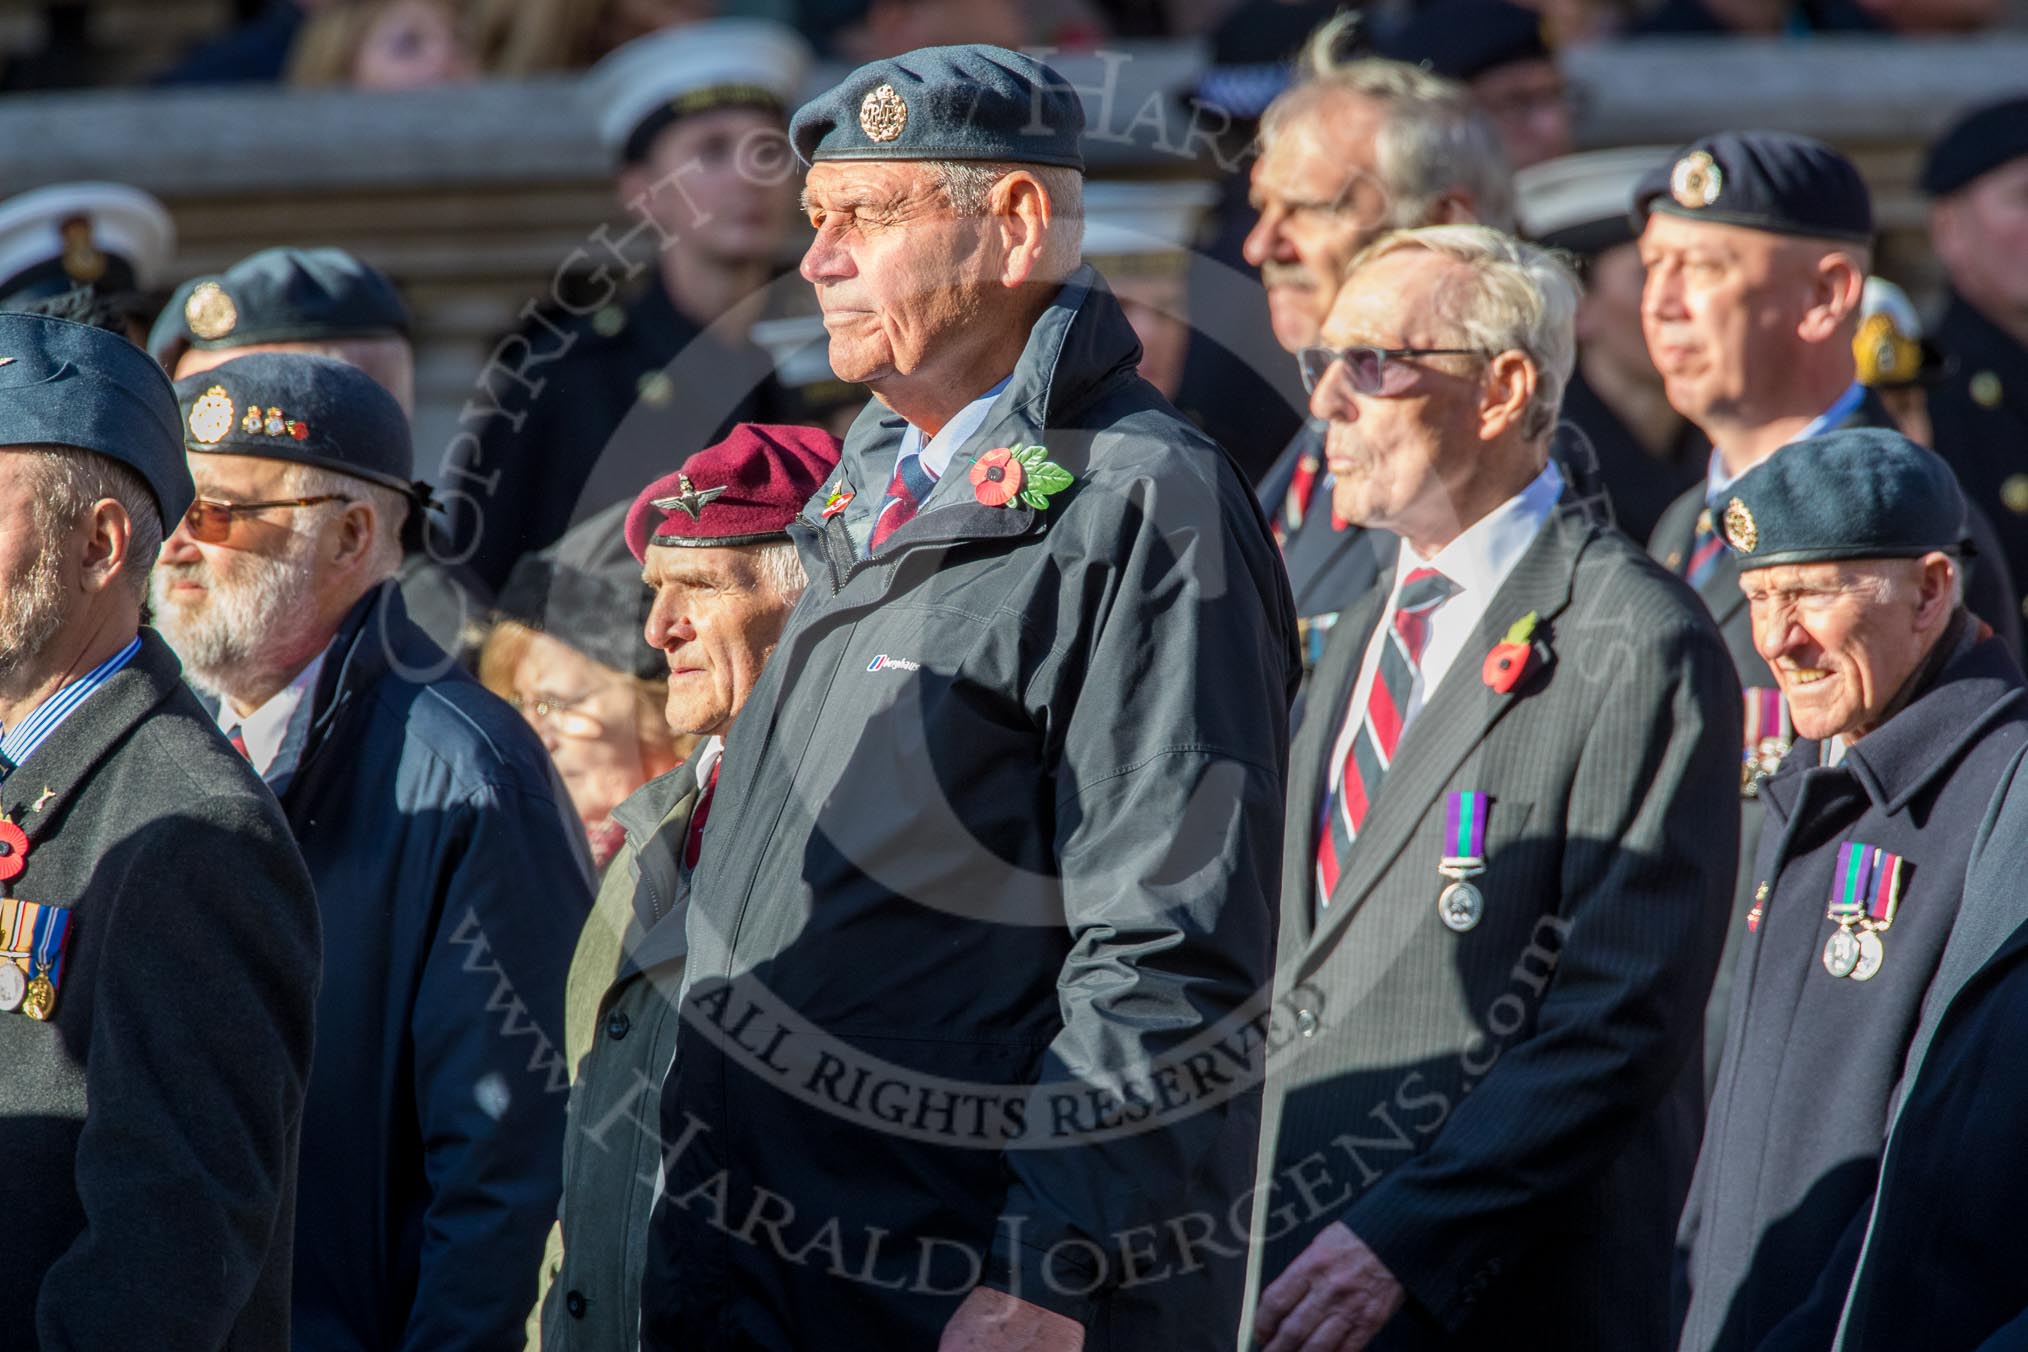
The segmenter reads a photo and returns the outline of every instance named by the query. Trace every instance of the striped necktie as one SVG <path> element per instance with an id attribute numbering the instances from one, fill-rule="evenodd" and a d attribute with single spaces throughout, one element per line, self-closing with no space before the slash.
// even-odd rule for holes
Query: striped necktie
<path id="1" fill-rule="evenodd" d="M 910 451 L 900 455 L 893 475 L 871 533 L 868 550 L 869 554 L 880 549 L 893 534 L 915 517 L 938 481 L 921 462 L 919 451 Z"/>
<path id="2" fill-rule="evenodd" d="M 1318 833 L 1317 870 L 1319 908 L 1327 904 L 1370 806 L 1391 763 L 1407 720 L 1406 713 L 1421 657 L 1427 645 L 1432 612 L 1458 591 L 1456 584 L 1437 571 L 1425 568 L 1410 572 L 1401 589 L 1391 631 L 1381 648 L 1379 662 L 1361 720 L 1325 805 L 1325 818 Z"/>
<path id="3" fill-rule="evenodd" d="M 1717 532 L 1711 510 L 1707 507 L 1698 515 L 1692 548 L 1685 568 L 1684 577 L 1693 588 L 1700 589 L 1710 577 L 1726 548 L 1724 540 Z"/>

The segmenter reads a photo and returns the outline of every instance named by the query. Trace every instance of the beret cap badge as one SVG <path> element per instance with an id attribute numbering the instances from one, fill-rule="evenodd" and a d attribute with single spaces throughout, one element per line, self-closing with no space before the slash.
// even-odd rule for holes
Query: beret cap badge
<path id="1" fill-rule="evenodd" d="M 232 429 L 235 411 L 233 403 L 223 386 L 213 385 L 192 404 L 187 423 L 192 436 L 201 444 L 213 444 L 223 439 Z"/>
<path id="2" fill-rule="evenodd" d="M 1727 542 L 1734 550 L 1742 554 L 1752 554 L 1758 542 L 1758 528 L 1750 510 L 1741 499 L 1734 496 L 1726 506 L 1723 517 L 1724 530 Z"/>
<path id="3" fill-rule="evenodd" d="M 727 491 L 726 485 L 700 490 L 694 486 L 686 474 L 679 476 L 679 493 L 653 500 L 652 506 L 663 511 L 682 510 L 693 520 L 698 520 L 703 507 Z"/>
<path id="4" fill-rule="evenodd" d="M 907 123 L 908 111 L 906 102 L 891 84 L 883 83 L 869 92 L 862 101 L 859 113 L 859 121 L 862 130 L 869 139 L 877 143 L 891 142 L 900 136 Z"/>
<path id="5" fill-rule="evenodd" d="M 238 323 L 237 307 L 221 285 L 214 281 L 205 281 L 195 287 L 185 302 L 184 316 L 191 333 L 200 339 L 213 340 L 230 334 Z"/>
<path id="6" fill-rule="evenodd" d="M 1670 178 L 1671 197 L 1682 207 L 1693 210 L 1711 206 L 1718 200 L 1723 186 L 1723 173 L 1709 151 L 1697 150 L 1679 159 L 1673 167 Z"/>

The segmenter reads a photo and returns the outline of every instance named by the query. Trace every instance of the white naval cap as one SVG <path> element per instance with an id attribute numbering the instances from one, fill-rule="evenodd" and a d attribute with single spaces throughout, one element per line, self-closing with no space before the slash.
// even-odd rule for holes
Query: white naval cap
<path id="1" fill-rule="evenodd" d="M 42 298 L 94 282 L 109 290 L 147 290 L 163 276 L 174 252 L 177 238 L 168 210 L 150 194 L 122 184 L 92 181 L 55 184 L 25 192 L 0 202 L 0 303 L 18 303 Z"/>
<path id="2" fill-rule="evenodd" d="M 1125 260 L 1171 256 L 1178 264 L 1194 245 L 1202 219 L 1218 196 L 1216 185 L 1200 180 L 1172 180 L 1156 182 L 1093 181 L 1084 187 L 1084 257 L 1095 260 Z"/>
<path id="3" fill-rule="evenodd" d="M 812 57 L 809 47 L 795 31 L 763 19 L 715 19 L 668 28 L 627 43 L 605 57 L 584 76 L 584 87 L 596 113 L 601 143 L 617 163 L 639 162 L 656 133 L 680 117 L 724 107 L 755 107 L 781 111 L 785 121 L 803 91 Z"/>
<path id="4" fill-rule="evenodd" d="M 1942 354 L 1928 338 L 1918 312 L 1906 292 L 1897 284 L 1882 277 L 1867 276 L 1862 291 L 1861 322 L 1852 342 L 1859 380 L 1870 387 L 1895 387 L 1923 382 L 1940 376 L 1945 368 Z"/>
<path id="5" fill-rule="evenodd" d="M 1518 224 L 1523 236 L 1540 244 L 1589 257 L 1634 238 L 1637 230 L 1633 215 L 1634 186 L 1646 171 L 1671 161 L 1679 151 L 1674 147 L 1649 145 L 1590 151 L 1564 156 L 1524 168 L 1515 174 Z"/>

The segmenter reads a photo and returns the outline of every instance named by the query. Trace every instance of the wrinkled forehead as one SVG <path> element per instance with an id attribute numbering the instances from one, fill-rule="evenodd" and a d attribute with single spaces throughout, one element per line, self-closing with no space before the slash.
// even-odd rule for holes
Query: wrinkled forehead
<path id="1" fill-rule="evenodd" d="M 1342 286 L 1323 327 L 1322 336 L 1330 345 L 1439 346 L 1454 335 L 1456 306 L 1460 298 L 1459 288 L 1473 284 L 1471 269 L 1457 260 L 1425 249 L 1411 247 L 1388 252 L 1359 266 Z"/>
<path id="2" fill-rule="evenodd" d="M 730 592 L 753 591 L 760 582 L 759 558 L 766 545 L 715 546 L 687 546 L 650 544 L 644 552 L 643 579 L 649 586 Z"/>
<path id="3" fill-rule="evenodd" d="M 1745 593 L 1770 592 L 1806 594 L 1825 594 L 1854 593 L 1873 600 L 1881 582 L 1905 574 L 1919 564 L 1919 560 L 1899 559 L 1866 559 L 1862 560 L 1831 560 L 1784 564 L 1740 570 L 1739 585 Z"/>
<path id="4" fill-rule="evenodd" d="M 933 190 L 935 178 L 932 165 L 921 161 L 823 160 L 809 167 L 802 195 L 807 203 L 833 208 L 908 200 Z"/>

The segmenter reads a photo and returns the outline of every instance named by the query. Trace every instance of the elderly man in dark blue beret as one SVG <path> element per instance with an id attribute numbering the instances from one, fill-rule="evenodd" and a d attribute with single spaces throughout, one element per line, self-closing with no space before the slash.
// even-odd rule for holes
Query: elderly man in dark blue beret
<path id="1" fill-rule="evenodd" d="M 646 1348 L 1228 1349 L 1236 1342 L 1263 1047 L 1279 1035 L 1267 1010 L 1288 704 L 1298 669 L 1288 588 L 1265 522 L 1236 468 L 1135 373 L 1140 349 L 1118 304 L 1079 259 L 1082 109 L 1058 73 L 1013 51 L 979 46 L 926 49 L 864 67 L 796 114 L 790 137 L 810 167 L 804 197 L 815 235 L 801 266 L 823 309 L 833 370 L 876 396 L 847 435 L 841 464 L 793 527 L 811 581 L 728 743 L 691 903 L 684 1022 L 663 1100 L 664 1180 L 642 1293 Z"/>
<path id="2" fill-rule="evenodd" d="M 192 505 L 169 381 L 144 353 L 116 334 L 51 318 L 0 314 L 0 493 L 10 505 L 0 528 L 0 1060 L 6 1086 L 0 1145 L 10 1173 L 6 1226 L 0 1226 L 0 1297 L 10 1349 L 153 1347 L 192 1352 L 287 1347 L 297 1152 L 319 974 L 319 925 L 312 885 L 279 808 L 185 686 L 171 651 L 139 618 L 164 531 Z"/>
<path id="3" fill-rule="evenodd" d="M 1868 1215 L 1895 1090 L 1964 893 L 1967 860 L 1987 806 L 2028 736 L 2028 693 L 2009 647 L 1964 607 L 1960 577 L 1966 506 L 1950 468 L 1933 453 L 1885 429 L 1850 429 L 1792 443 L 1731 485 L 1718 511 L 1761 660 L 1771 669 L 1797 740 L 1759 793 L 1769 817 L 1754 867 L 1754 904 L 1741 925 L 1727 1038 L 1680 1240 L 1688 1256 L 1683 1352 L 1830 1346 Z"/>
<path id="4" fill-rule="evenodd" d="M 565 969 L 591 897 L 588 864 L 575 818 L 536 735 L 510 707 L 468 677 L 408 619 L 394 577 L 404 517 L 414 507 L 408 422 L 393 397 L 357 367 L 329 358 L 265 352 L 242 357 L 179 383 L 185 446 L 198 498 L 169 539 L 154 578 L 155 613 L 196 683 L 216 698 L 216 723 L 277 794 L 314 878 L 326 942 L 316 1055 L 304 1110 L 292 1345 L 297 1352 L 403 1346 L 456 1350 L 518 1345 L 548 1221 L 557 1201 L 567 1073 L 560 1054 Z"/>

